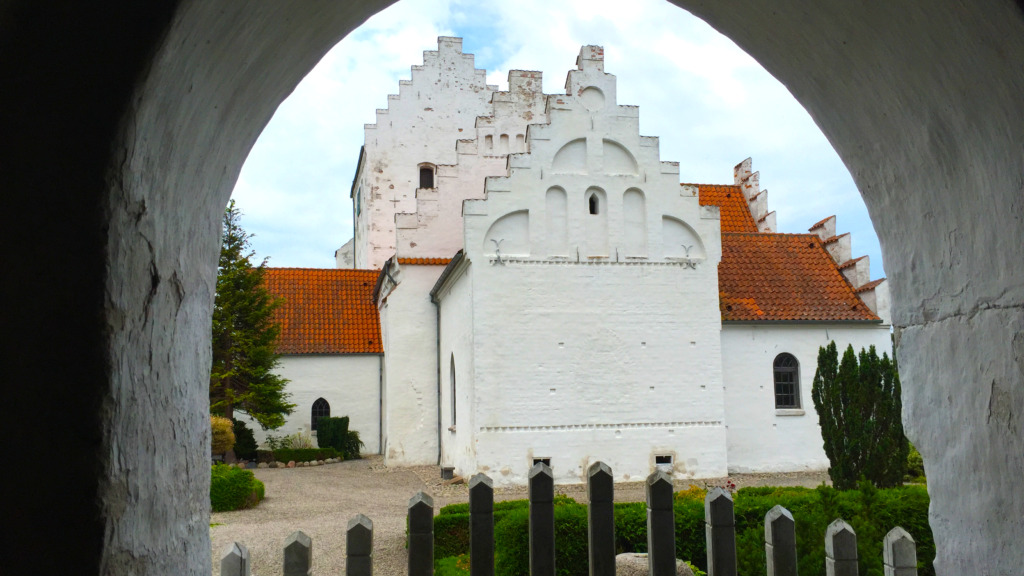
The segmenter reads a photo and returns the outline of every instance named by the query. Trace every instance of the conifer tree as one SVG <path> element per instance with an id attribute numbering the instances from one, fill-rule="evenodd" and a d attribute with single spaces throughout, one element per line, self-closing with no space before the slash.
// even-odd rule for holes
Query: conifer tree
<path id="1" fill-rule="evenodd" d="M 210 411 L 233 419 L 235 410 L 246 413 L 266 429 L 279 428 L 284 422 L 284 416 L 291 413 L 295 406 L 288 402 L 289 396 L 284 389 L 288 381 L 272 371 L 278 366 L 280 356 L 275 351 L 281 327 L 273 321 L 272 313 L 281 302 L 267 291 L 264 281 L 267 260 L 254 267 L 251 262 L 254 252 L 250 250 L 250 237 L 240 226 L 241 214 L 232 200 L 225 209 L 212 326 L 212 362 L 210 382 Z"/>
<path id="2" fill-rule="evenodd" d="M 812 395 L 819 418 L 826 453 L 831 465 L 828 473 L 837 489 L 853 489 L 862 478 L 879 487 L 893 487 L 902 482 L 909 447 L 902 427 L 899 377 L 895 365 L 884 352 L 880 359 L 873 345 L 856 355 L 852 346 L 848 346 L 840 362 L 836 346 L 834 342 L 819 349 L 818 366 L 813 382 Z"/>

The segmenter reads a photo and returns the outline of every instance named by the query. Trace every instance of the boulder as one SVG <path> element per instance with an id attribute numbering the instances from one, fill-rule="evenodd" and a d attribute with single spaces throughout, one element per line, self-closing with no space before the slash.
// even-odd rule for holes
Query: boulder
<path id="1" fill-rule="evenodd" d="M 289 461 L 287 465 L 288 468 L 295 468 L 296 466 L 296 462 L 294 461 Z"/>
<path id="2" fill-rule="evenodd" d="M 264 462 L 262 462 L 257 465 L 257 468 L 262 469 L 264 469 L 269 468 L 269 464 Z"/>
<path id="3" fill-rule="evenodd" d="M 624 553 L 616 556 L 616 576 L 648 576 L 648 555 L 645 553 Z M 676 561 L 676 576 L 693 576 L 693 572 L 686 563 L 678 559 Z"/>

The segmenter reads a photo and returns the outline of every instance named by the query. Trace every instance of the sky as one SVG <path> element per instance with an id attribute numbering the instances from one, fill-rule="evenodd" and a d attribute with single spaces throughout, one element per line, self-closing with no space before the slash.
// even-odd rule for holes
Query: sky
<path id="1" fill-rule="evenodd" d="M 679 162 L 682 183 L 733 184 L 733 167 L 749 156 L 767 194 L 769 210 L 776 211 L 778 232 L 803 233 L 820 219 L 837 214 L 837 233 L 851 232 L 853 256 L 869 255 L 873 280 L 884 276 L 879 245 L 864 203 L 847 169 L 812 119 L 790 93 L 752 58 L 704 22 L 663 0 L 632 0 L 629 13 L 622 12 L 619 0 L 519 0 L 515 3 L 456 0 L 401 0 L 364 23 L 329 52 L 281 105 L 257 141 L 243 167 L 232 196 L 243 213 L 242 227 L 254 235 L 251 243 L 259 260 L 267 256 L 271 267 L 334 268 L 334 251 L 352 237 L 352 208 L 349 194 L 366 123 L 375 122 L 375 109 L 387 107 L 387 95 L 398 93 L 399 80 L 411 78 L 410 66 L 422 64 L 422 51 L 437 49 L 437 36 L 462 36 L 464 53 L 474 53 L 476 68 L 487 70 L 488 82 L 506 90 L 509 69 L 543 71 L 545 93 L 564 93 L 564 81 L 582 45 L 595 44 L 605 47 L 605 71 L 617 77 L 618 104 L 639 105 L 641 135 L 660 137 L 661 160 Z"/>

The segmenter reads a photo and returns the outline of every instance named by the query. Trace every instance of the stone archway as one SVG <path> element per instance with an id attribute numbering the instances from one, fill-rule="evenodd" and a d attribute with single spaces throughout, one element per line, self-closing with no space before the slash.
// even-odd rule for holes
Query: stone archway
<path id="1" fill-rule="evenodd" d="M 0 134 L 4 134 L 3 189 L 7 258 L 4 326 L 14 338 L 5 355 L 12 391 L 7 422 L 15 462 L 43 459 L 59 447 L 68 459 L 20 470 L 10 489 L 27 497 L 3 504 L 22 530 L 6 542 L 5 558 L 19 558 L 37 574 L 74 567 L 79 573 L 203 574 L 208 568 L 205 375 L 219 215 L 251 145 L 282 99 L 337 40 L 390 2 L 177 2 L 141 3 L 113 0 L 102 9 L 70 3 L 58 9 L 30 0 L 12 0 L 0 7 Z M 881 240 L 893 291 L 908 431 L 927 459 L 939 573 L 1015 574 L 1024 562 L 1019 517 L 1024 462 L 1024 134 L 1024 10 L 1009 0 L 964 4 L 952 0 L 855 3 L 839 0 L 724 1 L 676 0 L 752 54 L 802 102 L 844 159 L 863 194 Z"/>

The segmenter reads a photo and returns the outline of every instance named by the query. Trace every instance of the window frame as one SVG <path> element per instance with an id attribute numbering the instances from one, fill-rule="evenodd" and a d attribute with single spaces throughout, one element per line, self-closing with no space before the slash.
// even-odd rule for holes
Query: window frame
<path id="1" fill-rule="evenodd" d="M 800 362 L 792 353 L 782 352 L 775 357 L 772 367 L 774 404 L 776 410 L 802 410 L 800 390 Z M 780 404 L 780 397 L 792 397 L 792 404 Z M 791 386 L 791 391 L 780 391 L 780 387 Z M 787 364 L 790 360 L 791 364 Z"/>
<path id="2" fill-rule="evenodd" d="M 418 165 L 418 184 L 417 189 L 435 189 L 437 186 L 437 176 L 436 165 L 429 163 L 422 163 Z M 429 173 L 430 182 L 431 186 L 423 186 L 424 182 L 424 175 Z"/>
<path id="3" fill-rule="evenodd" d="M 330 409 L 331 411 L 330 403 L 321 396 L 314 401 L 310 410 L 311 418 L 311 432 L 315 432 L 317 429 L 317 424 L 320 418 L 330 417 Z M 324 405 L 326 408 L 326 413 L 324 414 L 317 415 L 318 406 L 322 413 Z M 322 402 L 322 406 L 318 404 Z"/>

